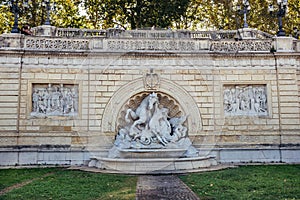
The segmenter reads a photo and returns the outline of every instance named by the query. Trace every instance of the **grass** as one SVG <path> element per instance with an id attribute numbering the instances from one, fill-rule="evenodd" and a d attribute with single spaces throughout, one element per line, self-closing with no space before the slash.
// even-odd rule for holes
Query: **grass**
<path id="1" fill-rule="evenodd" d="M 180 177 L 202 200 L 215 199 L 215 200 L 222 199 L 245 199 L 258 200 L 262 199 L 266 200 L 289 199 L 300 199 L 300 165 L 274 165 L 272 166 L 246 166 L 219 171 L 194 174 L 185 175 Z"/>
<path id="2" fill-rule="evenodd" d="M 0 196 L 0 200 L 23 200 L 21 199 L 45 200 L 50 199 L 69 200 L 100 200 L 119 199 L 128 200 L 135 199 L 137 176 L 106 174 L 94 173 L 72 170 L 68 170 L 64 168 L 36 168 L 32 169 L 0 169 L 0 191 L 11 186 L 30 180 L 33 180 L 25 186 L 17 187 L 4 195 Z M 262 199 L 266 200 L 271 199 L 290 199 L 300 199 L 300 165 L 269 165 L 267 166 L 246 166 L 219 171 L 181 175 L 180 178 L 199 196 L 201 200 L 216 199 L 223 199 L 227 200 L 232 199 L 236 200 L 245 199 Z"/>
<path id="3" fill-rule="evenodd" d="M 15 199 L 21 200 L 36 199 L 47 200 L 45 199 L 76 200 L 95 200 L 122 199 L 126 200 L 131 199 L 135 199 L 135 194 L 137 177 L 124 175 L 102 174 L 68 170 L 59 168 L 53 169 L 33 169 L 29 170 L 25 169 L 3 170 L 0 171 L 0 179 L 1 185 L 6 187 L 18 182 L 35 178 L 40 177 L 29 184 L 11 191 L 4 195 L 0 196 L 0 199 L 10 200 Z M 47 176 L 43 176 L 50 171 L 54 173 Z M 16 181 L 17 177 L 19 177 L 19 181 Z M 9 176 L 14 174 L 14 177 Z M 33 173 L 28 173 L 30 171 Z"/>
<path id="4" fill-rule="evenodd" d="M 44 176 L 45 174 L 53 172 L 58 170 L 55 168 L 46 168 L 42 169 L 0 169 L 0 191 L 8 187 L 21 182 L 34 179 L 34 178 Z"/>

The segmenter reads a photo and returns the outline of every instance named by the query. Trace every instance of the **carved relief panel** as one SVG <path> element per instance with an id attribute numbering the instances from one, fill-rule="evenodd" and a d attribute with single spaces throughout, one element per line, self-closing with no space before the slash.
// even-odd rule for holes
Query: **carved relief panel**
<path id="1" fill-rule="evenodd" d="M 78 89 L 78 85 L 70 84 L 52 84 L 32 84 L 32 105 L 31 116 L 41 117 L 50 116 L 74 116 L 78 114 L 78 104 L 79 98 Z"/>
<path id="2" fill-rule="evenodd" d="M 224 112 L 225 116 L 237 116 L 241 115 L 248 116 L 268 116 L 268 110 L 267 89 L 266 85 L 224 85 L 223 90 L 223 98 Z"/>

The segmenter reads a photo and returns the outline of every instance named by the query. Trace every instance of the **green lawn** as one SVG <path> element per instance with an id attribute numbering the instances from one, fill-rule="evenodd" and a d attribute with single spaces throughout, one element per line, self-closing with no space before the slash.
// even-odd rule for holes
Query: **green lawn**
<path id="1" fill-rule="evenodd" d="M 86 172 L 61 168 L 36 168 L 32 169 L 0 169 L 0 191 L 6 188 L 29 180 L 33 180 L 31 183 L 15 189 L 1 196 L 0 200 L 30 200 L 28 199 L 39 200 L 55 199 L 64 200 L 106 200 L 111 199 L 116 200 L 120 199 L 127 200 L 135 199 L 137 176 L 106 174 Z M 179 176 L 202 200 L 209 199 L 222 199 L 226 200 L 231 199 L 265 199 L 283 199 L 300 199 L 300 165 L 275 165 L 271 166 L 246 166 L 219 171 L 189 174 Z"/>
<path id="2" fill-rule="evenodd" d="M 54 168 L 44 168 L 42 169 L 0 169 L 0 191 L 3 190 L 3 189 L 13 185 L 24 181 L 31 180 L 37 177 L 41 177 L 46 174 L 49 173 L 59 170 L 60 169 Z"/>
<path id="3" fill-rule="evenodd" d="M 218 171 L 185 175 L 180 177 L 200 198 L 201 200 L 210 199 L 226 199 L 224 200 L 232 199 L 236 200 L 237 199 L 265 200 L 290 199 L 300 199 L 300 165 L 275 165 L 271 166 L 246 166 Z"/>
<path id="4" fill-rule="evenodd" d="M 20 181 L 28 180 L 33 178 L 40 177 L 40 178 L 20 188 L 12 190 L 12 191 L 4 195 L 0 196 L 0 199 L 7 200 L 13 199 L 18 200 L 27 200 L 31 199 L 44 200 L 48 199 L 71 200 L 93 200 L 100 199 L 98 200 L 115 199 L 135 199 L 135 194 L 137 177 L 133 176 L 120 175 L 93 173 L 68 170 L 60 168 L 44 169 L 39 168 L 37 169 L 30 169 L 0 170 L 0 183 L 2 188 L 18 182 L 17 179 Z M 54 173 L 47 176 L 42 175 L 49 173 L 49 171 Z"/>

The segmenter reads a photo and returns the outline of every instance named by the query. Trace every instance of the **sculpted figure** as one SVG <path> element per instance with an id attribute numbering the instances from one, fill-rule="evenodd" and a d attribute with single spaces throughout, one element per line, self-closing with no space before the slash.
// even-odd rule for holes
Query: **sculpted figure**
<path id="1" fill-rule="evenodd" d="M 170 110 L 160 105 L 158 97 L 156 93 L 152 93 L 145 97 L 142 101 L 139 106 L 135 109 L 129 109 L 127 110 L 124 118 L 127 123 L 124 127 L 120 127 L 120 129 L 117 135 L 115 143 L 121 147 L 128 147 L 139 148 L 143 147 L 152 148 L 160 148 L 163 146 L 167 147 L 169 145 L 177 146 L 174 144 L 181 139 L 187 137 L 187 128 L 183 124 L 186 120 L 188 116 L 184 116 L 176 118 L 170 118 L 168 115 Z M 173 144 L 169 144 L 171 141 Z"/>
<path id="2" fill-rule="evenodd" d="M 39 100 L 38 103 L 38 113 L 42 113 L 45 114 L 46 112 L 46 106 L 44 105 L 44 101 L 43 100 Z"/>
<path id="3" fill-rule="evenodd" d="M 70 94 L 72 101 L 71 106 L 72 104 L 71 112 L 73 113 L 77 111 L 78 107 L 78 93 L 75 88 L 72 88 L 71 90 L 71 94 Z"/>
<path id="4" fill-rule="evenodd" d="M 61 95 L 57 87 L 55 87 L 55 90 L 52 94 L 52 106 L 54 110 L 58 109 L 60 106 L 60 97 Z"/>
<path id="5" fill-rule="evenodd" d="M 187 128 L 183 126 L 183 123 L 186 121 L 187 117 L 188 116 L 182 116 L 178 118 L 172 118 L 169 120 L 172 127 L 173 135 L 172 143 L 173 142 L 175 142 L 179 140 L 180 138 L 185 137 L 186 137 L 187 133 Z"/>
<path id="6" fill-rule="evenodd" d="M 151 149 L 173 149 L 186 149 L 186 152 L 181 156 L 191 157 L 198 156 L 198 150 L 193 147 L 191 142 L 187 135 L 188 129 L 183 125 L 188 116 L 182 116 L 170 118 L 169 115 L 169 109 L 160 104 L 159 99 L 156 93 L 152 93 L 143 99 L 136 109 L 127 109 L 124 119 L 128 123 L 124 123 L 120 128 L 115 138 L 114 146 L 110 150 L 108 156 L 110 158 L 122 158 L 123 150 L 128 149 L 132 150 L 139 149 L 146 149 L 145 153 L 152 150 Z M 174 102 L 168 101 L 165 99 L 161 101 L 166 105 L 170 103 L 169 107 L 174 107 Z"/>
<path id="7" fill-rule="evenodd" d="M 38 91 L 39 90 L 35 89 L 33 95 L 32 94 L 33 108 L 33 112 L 38 112 L 39 102 L 39 96 Z"/>
<path id="8" fill-rule="evenodd" d="M 168 109 L 166 108 L 162 108 L 160 109 L 156 104 L 154 113 L 152 117 L 149 122 L 149 126 L 150 130 L 155 136 L 159 141 L 161 144 L 166 145 L 168 142 L 164 136 L 165 135 L 169 135 L 171 132 L 171 126 L 168 120 L 167 119 L 168 113 Z"/>
<path id="9" fill-rule="evenodd" d="M 239 86 L 227 87 L 224 91 L 223 95 L 224 99 L 224 108 L 225 114 L 236 115 L 263 115 L 267 114 L 268 110 L 267 105 L 267 97 L 266 90 L 265 86 L 254 86 L 250 85 L 248 86 Z"/>
<path id="10" fill-rule="evenodd" d="M 125 120 L 128 123 L 130 123 L 129 115 L 134 121 L 129 132 L 130 135 L 135 137 L 135 136 L 140 133 L 137 133 L 136 128 L 138 128 L 139 125 L 143 125 L 147 124 L 152 116 L 152 114 L 154 110 L 154 104 L 158 103 L 158 98 L 156 93 L 152 93 L 144 99 L 135 111 L 131 110 L 133 109 L 128 109 L 126 113 Z"/>
<path id="11" fill-rule="evenodd" d="M 48 86 L 44 87 L 39 84 L 39 86 L 33 88 L 32 99 L 32 110 L 31 115 L 34 116 L 60 116 L 75 115 L 78 110 L 78 101 L 79 97 L 77 87 L 66 87 L 62 84 L 58 85 L 53 85 L 49 83 Z"/>

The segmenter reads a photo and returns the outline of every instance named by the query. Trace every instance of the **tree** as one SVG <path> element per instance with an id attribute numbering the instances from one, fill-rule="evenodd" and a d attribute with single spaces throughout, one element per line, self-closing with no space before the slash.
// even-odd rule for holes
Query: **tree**
<path id="1" fill-rule="evenodd" d="M 13 19 L 13 16 L 9 9 L 10 8 L 6 5 L 2 5 L 4 4 L 0 5 L 0 34 L 3 33 L 8 32 L 10 31 L 13 24 L 13 20 L 10 19 Z"/>
<path id="2" fill-rule="evenodd" d="M 64 27 L 85 28 L 90 26 L 86 21 L 85 16 L 81 16 L 79 12 L 79 6 L 82 0 L 54 0 L 50 2 L 50 15 L 51 25 L 59 27 Z M 30 25 L 31 27 L 35 27 L 44 24 L 47 16 L 47 6 L 44 0 L 25 0 L 23 1 L 19 1 L 18 8 L 19 6 L 19 26 L 26 24 Z M 14 17 L 11 9 L 9 5 L 10 0 L 1 0 L 0 15 L 1 23 L 0 33 L 6 32 L 10 32 L 14 19 Z"/>
<path id="3" fill-rule="evenodd" d="M 87 22 L 90 23 L 92 28 L 99 29 L 106 29 L 114 26 L 114 17 L 116 17 L 120 15 L 117 11 L 116 6 L 113 1 L 109 0 L 85 0 L 83 4 L 86 11 L 87 18 Z M 124 22 L 118 22 L 123 25 Z"/>
<path id="4" fill-rule="evenodd" d="M 85 16 L 80 15 L 79 9 L 81 5 L 81 0 L 55 0 L 55 9 L 52 10 L 51 20 L 53 25 L 57 27 L 61 27 L 68 28 L 66 27 L 79 28 L 87 28 L 91 27 L 89 23 L 87 23 Z"/>
<path id="5" fill-rule="evenodd" d="M 187 29 L 191 30 L 206 29 L 216 29 L 235 30 L 243 27 L 243 14 L 236 11 L 237 4 L 242 5 L 243 0 L 145 0 L 51 0 L 52 9 L 51 12 L 51 24 L 58 27 L 105 29 L 118 26 L 127 29 L 147 28 L 155 26 L 157 28 L 165 28 L 169 27 L 177 29 Z M 274 34 L 278 31 L 278 22 L 275 9 L 273 16 L 268 13 L 268 7 L 271 2 L 276 9 L 277 0 L 249 0 L 251 9 L 247 16 L 247 22 L 250 28 L 256 28 L 259 30 Z M 19 22 L 20 26 L 26 23 L 33 27 L 44 24 L 47 15 L 46 7 L 42 0 L 28 0 L 28 7 L 23 6 L 26 0 L 19 0 L 20 13 L 19 18 Z M 300 0 L 288 0 L 288 11 L 286 15 L 283 19 L 283 28 L 288 35 L 293 33 L 293 27 L 300 29 Z M 13 24 L 13 14 L 8 5 L 9 0 L 0 0 L 0 33 L 9 32 Z"/>
<path id="6" fill-rule="evenodd" d="M 131 29 L 151 27 L 154 26 L 160 28 L 165 28 L 172 25 L 172 22 L 179 21 L 181 16 L 183 15 L 187 8 L 189 0 L 171 0 L 167 1 L 157 0 L 107 0 L 102 2 L 102 7 L 101 7 L 103 19 L 106 19 L 106 23 L 105 26 L 111 25 L 118 24 L 127 28 L 131 28 Z"/>
<path id="7" fill-rule="evenodd" d="M 300 1 L 298 0 L 289 0 L 288 3 L 288 10 L 286 18 L 284 20 L 284 30 L 289 34 L 294 34 L 293 31 L 294 28 L 298 28 L 296 29 L 300 30 Z"/>

